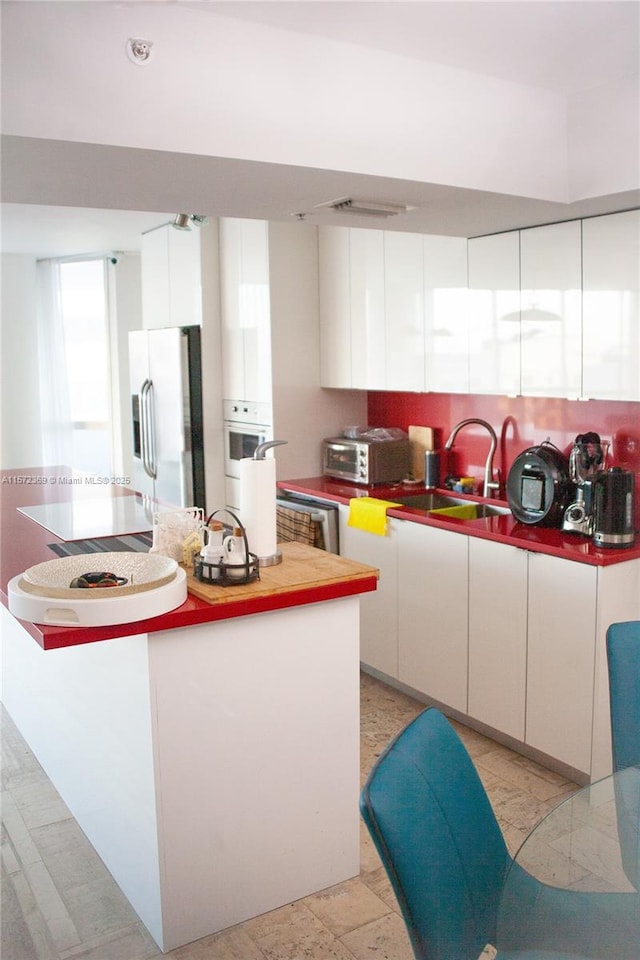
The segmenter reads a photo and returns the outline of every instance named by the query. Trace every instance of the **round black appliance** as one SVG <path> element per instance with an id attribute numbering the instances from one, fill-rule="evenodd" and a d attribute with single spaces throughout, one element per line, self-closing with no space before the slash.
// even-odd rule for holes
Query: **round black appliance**
<path id="1" fill-rule="evenodd" d="M 516 457 L 508 473 L 506 493 L 510 509 L 518 521 L 527 524 L 535 524 L 543 526 L 561 526 L 565 509 L 575 496 L 575 485 L 570 479 L 568 458 L 548 440 L 539 445 L 526 449 Z"/>

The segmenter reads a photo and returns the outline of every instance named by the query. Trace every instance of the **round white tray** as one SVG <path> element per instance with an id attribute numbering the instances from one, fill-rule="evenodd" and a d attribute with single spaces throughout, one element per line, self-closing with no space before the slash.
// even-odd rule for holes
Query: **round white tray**
<path id="1" fill-rule="evenodd" d="M 162 615 L 180 606 L 187 599 L 187 578 L 185 570 L 179 566 L 175 575 L 170 581 L 158 587 L 127 595 L 113 596 L 114 587 L 103 590 L 96 596 L 97 591 L 78 590 L 68 591 L 74 594 L 73 598 L 48 597 L 25 591 L 21 574 L 8 582 L 9 610 L 16 618 L 43 625 L 76 626 L 84 627 L 112 625 L 139 621 Z M 74 595 L 90 593 L 92 597 L 79 599 Z"/>
<path id="2" fill-rule="evenodd" d="M 28 568 L 23 574 L 21 587 L 24 591 L 51 598 L 56 597 L 69 601 L 73 599 L 95 601 L 108 595 L 112 598 L 138 593 L 159 587 L 171 581 L 175 577 L 178 565 L 175 560 L 165 556 L 138 552 L 121 551 L 100 553 L 82 554 L 49 560 Z M 92 571 L 109 572 L 125 578 L 128 582 L 120 586 L 101 588 L 73 588 L 69 585 L 75 578 Z"/>

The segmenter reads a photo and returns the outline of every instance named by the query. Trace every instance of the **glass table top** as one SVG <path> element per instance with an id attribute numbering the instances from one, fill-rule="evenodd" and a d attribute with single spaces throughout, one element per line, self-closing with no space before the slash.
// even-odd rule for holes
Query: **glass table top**
<path id="1" fill-rule="evenodd" d="M 498 930 L 498 948 L 505 950 L 540 950 L 540 956 L 640 960 L 640 767 L 631 767 L 581 789 L 560 804 L 535 827 L 520 848 L 507 875 L 500 908 Z"/>

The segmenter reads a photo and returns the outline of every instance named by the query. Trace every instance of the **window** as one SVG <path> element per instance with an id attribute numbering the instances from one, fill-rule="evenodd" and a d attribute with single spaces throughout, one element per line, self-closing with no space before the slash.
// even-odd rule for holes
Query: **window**
<path id="1" fill-rule="evenodd" d="M 41 261 L 41 321 L 39 342 L 41 373 L 41 402 L 43 413 L 43 456 L 45 464 L 69 466 L 78 471 L 107 476 L 112 474 L 111 369 L 106 260 L 101 258 L 72 261 Z"/>

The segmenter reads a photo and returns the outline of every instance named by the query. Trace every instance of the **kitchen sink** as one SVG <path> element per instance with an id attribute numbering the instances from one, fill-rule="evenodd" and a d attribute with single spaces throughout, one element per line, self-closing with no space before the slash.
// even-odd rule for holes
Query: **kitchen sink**
<path id="1" fill-rule="evenodd" d="M 480 503 L 476 504 L 477 512 L 477 518 L 481 518 L 504 515 L 510 515 L 511 511 L 509 507 L 500 507 L 488 504 Z"/>
<path id="2" fill-rule="evenodd" d="M 503 515 L 509 515 L 511 511 L 508 506 L 503 507 L 435 492 L 416 494 L 403 497 L 394 497 L 393 501 L 409 507 L 425 510 L 427 512 L 446 510 L 459 507 L 476 508 L 473 515 L 460 516 L 459 519 L 468 520 Z M 452 516 L 456 515 L 452 512 Z"/>

